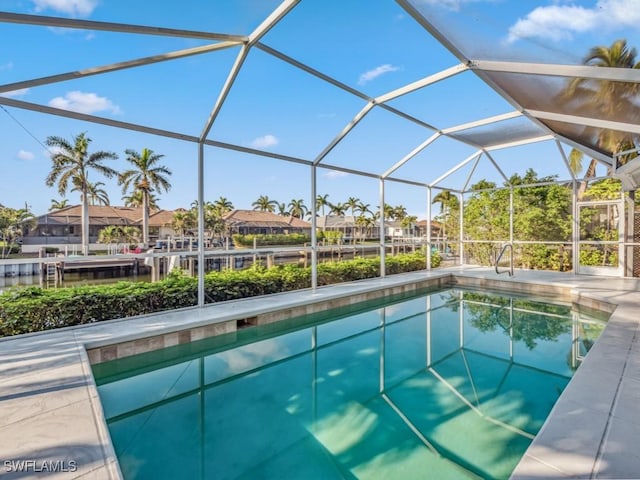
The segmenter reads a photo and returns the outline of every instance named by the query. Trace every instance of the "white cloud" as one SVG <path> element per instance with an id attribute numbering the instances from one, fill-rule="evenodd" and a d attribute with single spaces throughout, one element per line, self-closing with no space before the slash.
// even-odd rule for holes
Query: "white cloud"
<path id="1" fill-rule="evenodd" d="M 349 173 L 336 170 L 332 170 L 328 172 L 323 174 L 323 177 L 331 179 L 337 178 L 344 177 L 349 175 Z"/>
<path id="2" fill-rule="evenodd" d="M 386 73 L 393 72 L 399 70 L 399 67 L 394 66 L 390 64 L 384 64 L 379 66 L 360 75 L 358 82 L 359 85 L 363 85 Z"/>
<path id="3" fill-rule="evenodd" d="M 251 147 L 258 148 L 262 149 L 271 147 L 276 145 L 280 142 L 274 135 L 269 134 L 262 136 L 255 139 L 251 142 Z"/>
<path id="4" fill-rule="evenodd" d="M 64 97 L 56 97 L 49 101 L 49 106 L 66 110 L 75 111 L 81 113 L 90 114 L 103 111 L 107 111 L 116 114 L 121 113 L 121 108 L 105 97 L 101 97 L 94 93 L 87 93 L 78 91 L 67 92 Z"/>
<path id="5" fill-rule="evenodd" d="M 76 17 L 86 17 L 90 15 L 96 7 L 98 2 L 97 0 L 32 0 L 35 6 L 36 13 L 45 10 L 52 10 L 70 15 Z"/>
<path id="6" fill-rule="evenodd" d="M 319 113 L 317 116 L 317 118 L 321 119 L 328 118 L 332 118 L 336 117 L 336 113 L 334 112 L 330 113 Z"/>
<path id="7" fill-rule="evenodd" d="M 14 62 L 10 61 L 5 64 L 0 64 L 0 71 L 5 70 L 9 70 L 13 69 L 14 64 L 12 63 Z"/>
<path id="8" fill-rule="evenodd" d="M 26 95 L 29 91 L 29 88 L 24 88 L 26 89 L 22 89 L 4 92 L 0 93 L 0 96 L 9 97 L 9 98 L 18 97 Z"/>
<path id="9" fill-rule="evenodd" d="M 510 27 L 507 41 L 512 43 L 522 38 L 541 38 L 556 41 L 571 39 L 574 34 L 585 33 L 597 30 L 635 29 L 640 22 L 640 0 L 598 0 L 594 8 L 587 8 L 571 4 L 563 5 L 559 4 L 536 8 L 525 17 L 520 19 Z"/>
<path id="10" fill-rule="evenodd" d="M 35 155 L 31 152 L 24 150 L 19 150 L 17 157 L 21 160 L 29 161 L 34 159 Z"/>

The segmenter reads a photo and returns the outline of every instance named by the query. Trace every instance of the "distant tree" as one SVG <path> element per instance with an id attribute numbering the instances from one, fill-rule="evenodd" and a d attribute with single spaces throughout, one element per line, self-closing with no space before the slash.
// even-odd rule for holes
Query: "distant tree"
<path id="1" fill-rule="evenodd" d="M 235 208 L 232 202 L 226 198 L 221 196 L 213 203 L 214 207 L 219 211 L 220 215 L 223 215 L 231 211 Z"/>
<path id="2" fill-rule="evenodd" d="M 279 203 L 277 203 L 277 205 L 278 215 L 283 216 L 287 216 L 289 215 L 289 211 L 286 204 L 283 202 Z"/>
<path id="3" fill-rule="evenodd" d="M 276 209 L 277 201 L 269 199 L 268 195 L 261 195 L 257 200 L 252 203 L 254 210 L 273 213 Z"/>
<path id="4" fill-rule="evenodd" d="M 197 225 L 197 217 L 195 217 L 192 210 L 189 211 L 185 210 L 179 210 L 174 212 L 172 220 L 172 227 L 174 231 L 178 232 L 180 236 L 184 237 L 186 235 L 186 231 L 195 228 Z"/>
<path id="5" fill-rule="evenodd" d="M 119 172 L 103 164 L 105 160 L 114 160 L 118 158 L 114 152 L 100 151 L 89 154 L 88 149 L 91 139 L 87 137 L 85 133 L 80 133 L 70 142 L 61 137 L 51 136 L 46 139 L 45 144 L 52 149 L 51 157 L 52 163 L 52 168 L 46 178 L 46 185 L 50 187 L 57 183 L 58 191 L 61 196 L 65 195 L 70 183 L 80 191 L 82 206 L 82 248 L 84 255 L 88 254 L 89 246 L 88 190 L 89 186 L 88 173 L 94 170 L 109 178 L 116 176 Z"/>
<path id="6" fill-rule="evenodd" d="M 125 150 L 127 156 L 126 160 L 134 167 L 119 174 L 119 180 L 124 195 L 131 189 L 141 191 L 143 199 L 142 205 L 143 213 L 143 226 L 142 231 L 143 237 L 142 241 L 145 247 L 149 244 L 149 216 L 150 204 L 149 197 L 152 192 L 156 192 L 160 193 L 169 191 L 171 187 L 168 178 L 172 173 L 167 167 L 158 164 L 165 155 L 157 154 L 147 148 L 143 148 L 141 152 L 130 149 Z"/>
<path id="7" fill-rule="evenodd" d="M 140 190 L 134 190 L 128 195 L 121 196 L 126 207 L 135 208 L 142 208 L 144 201 L 144 193 Z M 149 210 L 159 210 L 158 202 L 158 197 L 152 192 L 148 194 Z"/>
<path id="8" fill-rule="evenodd" d="M 28 208 L 20 209 L 14 209 L 0 205 L 0 240 L 2 243 L 2 254 L 1 258 L 5 259 L 11 254 L 17 240 L 22 237 L 26 228 L 32 228 L 35 224 L 35 219 Z"/>
<path id="9" fill-rule="evenodd" d="M 330 203 L 328 199 L 329 195 L 327 194 L 323 194 L 325 195 L 317 195 L 316 202 L 316 209 L 321 209 L 322 216 L 325 216 L 325 208 L 330 206 Z"/>
<path id="10" fill-rule="evenodd" d="M 69 200 L 67 199 L 55 200 L 57 199 L 51 199 L 51 204 L 49 208 L 49 211 L 60 210 L 69 206 Z"/>
<path id="11" fill-rule="evenodd" d="M 303 199 L 293 199 L 289 204 L 289 212 L 291 216 L 296 217 L 302 219 L 306 215 L 308 210 L 304 203 Z"/>
<path id="12" fill-rule="evenodd" d="M 334 204 L 330 204 L 330 213 L 337 216 L 344 216 L 345 212 L 348 210 L 348 206 L 345 204 L 339 202 Z"/>
<path id="13" fill-rule="evenodd" d="M 87 192 L 88 204 L 92 206 L 95 205 L 102 205 L 106 206 L 110 205 L 108 193 L 101 187 L 105 185 L 104 182 L 97 182 L 95 183 L 87 182 L 86 188 Z M 81 185 L 76 185 L 70 191 L 81 191 Z"/>
<path id="14" fill-rule="evenodd" d="M 354 218 L 356 216 L 355 212 L 357 208 L 360 203 L 360 199 L 353 197 L 349 197 L 345 203 L 344 204 L 347 208 L 351 210 L 351 214 Z"/>

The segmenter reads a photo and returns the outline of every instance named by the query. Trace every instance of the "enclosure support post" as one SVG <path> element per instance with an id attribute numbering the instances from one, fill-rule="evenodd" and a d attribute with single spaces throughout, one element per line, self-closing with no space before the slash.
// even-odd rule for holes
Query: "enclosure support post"
<path id="1" fill-rule="evenodd" d="M 197 181 L 198 201 L 198 260 L 198 307 L 203 307 L 205 303 L 204 287 L 205 283 L 204 246 L 204 142 L 198 142 L 198 177 Z"/>
<path id="2" fill-rule="evenodd" d="M 464 256 L 464 242 L 463 244 L 464 238 L 464 194 L 462 191 L 460 194 L 460 208 L 459 212 L 460 216 L 459 223 L 459 265 L 465 265 Z"/>
<path id="3" fill-rule="evenodd" d="M 432 253 L 431 240 L 431 233 L 432 223 L 431 219 L 432 211 L 432 190 L 429 185 L 427 188 L 427 214 L 426 229 L 427 227 L 426 236 L 427 249 L 426 252 L 426 266 L 427 270 L 431 270 L 431 257 Z"/>
<path id="4" fill-rule="evenodd" d="M 317 169 L 316 165 L 311 165 L 311 285 L 312 289 L 317 289 L 317 204 L 316 200 L 317 196 Z M 305 253 L 305 261 L 306 259 L 306 251 Z"/>
<path id="5" fill-rule="evenodd" d="M 572 204 L 572 214 L 573 218 L 572 227 L 572 256 L 573 274 L 576 275 L 579 273 L 579 242 L 580 228 L 579 209 L 577 199 L 578 184 L 576 180 L 573 181 Z"/>
<path id="6" fill-rule="evenodd" d="M 385 227 L 384 208 L 385 204 L 384 183 L 384 179 L 381 178 L 379 182 L 380 206 L 379 236 L 380 238 L 380 276 L 385 277 L 386 273 L 385 262 L 386 264 L 385 256 L 386 256 L 385 233 Z"/>
<path id="7" fill-rule="evenodd" d="M 509 209 L 509 241 L 513 246 L 514 234 L 514 200 L 513 196 L 514 190 L 512 185 L 510 186 Z"/>

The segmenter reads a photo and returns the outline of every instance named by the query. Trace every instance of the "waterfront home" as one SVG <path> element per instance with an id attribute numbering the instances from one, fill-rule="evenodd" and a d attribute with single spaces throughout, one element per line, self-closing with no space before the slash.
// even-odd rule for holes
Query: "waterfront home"
<path id="1" fill-rule="evenodd" d="M 81 205 L 76 205 L 53 211 L 37 217 L 34 225 L 26 227 L 23 237 L 22 252 L 38 252 L 42 247 L 57 248 L 62 251 L 81 247 Z M 108 226 L 133 226 L 142 228 L 142 208 L 111 206 L 100 206 L 90 205 L 89 210 L 89 234 L 90 250 L 100 250 L 106 247 L 102 244 L 97 243 L 99 231 Z M 166 210 L 151 210 L 149 217 L 149 233 L 151 241 L 176 234 L 171 226 L 174 211 Z"/>
<path id="2" fill-rule="evenodd" d="M 290 215 L 284 216 L 279 215 L 269 212 L 250 210 L 235 209 L 222 216 L 228 232 L 232 234 L 285 234 L 298 233 L 311 235 L 311 223 Z"/>

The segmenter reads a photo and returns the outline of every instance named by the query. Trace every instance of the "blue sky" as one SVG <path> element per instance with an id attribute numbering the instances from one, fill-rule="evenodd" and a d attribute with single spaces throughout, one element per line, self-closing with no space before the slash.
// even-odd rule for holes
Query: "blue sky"
<path id="1" fill-rule="evenodd" d="M 263 38 L 263 43 L 370 96 L 377 96 L 455 65 L 459 62 L 393 0 L 304 0 Z M 559 1 L 453 0 L 413 0 L 414 4 L 470 57 L 578 64 L 591 45 L 607 45 L 620 37 L 639 47 L 640 0 Z M 366 102 L 253 48 L 208 138 L 312 160 L 349 123 Z M 13 98 L 199 136 L 239 49 L 232 49 L 9 93 Z M 43 142 L 49 134 L 69 138 L 86 131 L 94 149 L 114 151 L 121 157 L 111 165 L 118 170 L 126 168 L 124 150 L 148 148 L 165 155 L 163 163 L 173 171 L 171 191 L 160 196 L 161 208 L 187 207 L 196 197 L 197 148 L 195 144 L 7 107 L 0 111 L 1 151 L 4 164 L 0 203 L 16 208 L 28 203 L 36 214 L 45 213 L 53 199 L 60 199 L 56 189 L 43 185 L 51 163 Z M 0 23 L 4 41 L 0 47 L 0 84 L 24 80 L 204 45 L 204 40 L 117 34 L 97 31 L 57 29 Z M 4 11 L 238 34 L 250 34 L 279 2 L 272 0 L 229 0 L 210 2 L 161 0 L 153 3 L 118 0 L 2 0 Z M 209 147 L 205 149 L 205 197 L 212 201 L 224 195 L 238 208 L 247 208 L 261 194 L 285 203 L 301 197 L 310 206 L 308 167 Z M 469 71 L 393 101 L 389 104 L 441 129 L 513 110 L 511 106 Z M 382 173 L 434 133 L 377 107 L 323 161 L 330 164 Z M 473 148 L 443 137 L 397 171 L 397 177 L 429 183 L 474 152 Z M 554 143 L 550 142 L 495 152 L 495 159 L 507 175 L 533 167 L 542 175 L 556 174 L 568 179 Z M 334 203 L 354 196 L 375 207 L 378 201 L 378 180 L 322 169 L 318 169 L 318 193 L 326 193 Z M 411 213 L 423 218 L 426 214 L 426 190 L 388 181 L 385 190 L 387 203 L 405 205 Z M 500 183 L 500 176 L 485 158 L 475 170 L 473 179 L 487 178 Z M 104 181 L 113 205 L 120 205 L 122 193 L 116 182 L 93 175 L 92 181 Z M 471 164 L 441 184 L 460 189 L 471 169 Z M 66 194 L 72 204 L 80 200 L 75 192 Z"/>

